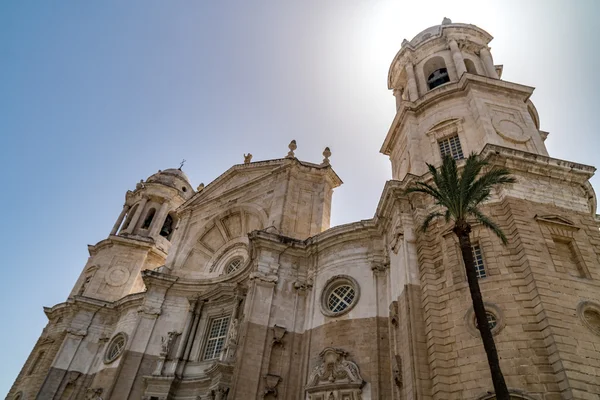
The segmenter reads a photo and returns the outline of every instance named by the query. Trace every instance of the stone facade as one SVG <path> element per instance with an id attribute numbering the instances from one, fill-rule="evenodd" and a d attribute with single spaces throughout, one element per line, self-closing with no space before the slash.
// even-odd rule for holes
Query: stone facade
<path id="1" fill-rule="evenodd" d="M 508 235 L 508 246 L 480 226 L 474 226 L 472 240 L 481 255 L 481 287 L 487 309 L 495 320 L 494 332 L 503 371 L 515 399 L 599 399 L 600 383 L 600 234 L 595 195 L 589 181 L 595 168 L 549 157 L 543 143 L 548 133 L 539 130 L 539 117 L 529 98 L 533 88 L 501 80 L 502 66 L 494 66 L 488 45 L 493 37 L 478 27 L 445 21 L 404 42 L 390 69 L 388 82 L 397 100 L 397 114 L 381 149 L 392 161 L 393 179 L 387 182 L 373 219 L 329 228 L 332 191 L 342 183 L 329 164 L 329 148 L 321 165 L 295 159 L 295 141 L 285 158 L 251 163 L 251 154 L 206 186 L 194 189 L 181 169 L 159 171 L 127 193 L 125 204 L 108 238 L 89 248 L 90 257 L 66 302 L 45 309 L 49 322 L 6 398 L 11 399 L 138 399 L 155 400 L 256 399 L 325 400 L 490 399 L 492 387 L 486 357 L 475 325 L 462 260 L 451 226 L 438 221 L 425 234 L 416 229 L 425 215 L 436 207 L 429 199 L 403 192 L 416 179 L 428 180 L 425 163 L 440 164 L 443 151 L 456 157 L 477 151 L 493 165 L 508 167 L 518 182 L 496 190 L 484 209 Z"/>

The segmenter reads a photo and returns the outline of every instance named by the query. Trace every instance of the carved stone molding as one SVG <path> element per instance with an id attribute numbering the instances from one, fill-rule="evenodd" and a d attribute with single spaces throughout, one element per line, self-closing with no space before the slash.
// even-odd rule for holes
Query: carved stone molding
<path id="1" fill-rule="evenodd" d="M 67 330 L 66 330 L 68 334 L 79 337 L 83 337 L 87 336 L 88 333 L 86 329 L 79 329 L 71 328 L 67 328 Z"/>
<path id="2" fill-rule="evenodd" d="M 280 381 L 281 381 L 281 377 L 277 375 L 273 375 L 269 374 L 263 377 L 265 382 L 265 388 L 263 396 L 263 398 L 271 397 L 273 398 L 277 398 L 278 396 L 277 386 Z"/>
<path id="3" fill-rule="evenodd" d="M 394 301 L 390 304 L 389 309 L 389 314 L 390 322 L 396 327 L 398 327 L 398 322 L 399 324 L 398 317 L 398 301 Z"/>
<path id="4" fill-rule="evenodd" d="M 273 284 L 277 283 L 278 282 L 278 278 L 276 275 L 263 273 L 264 272 L 252 272 L 249 276 L 250 281 L 256 281 L 260 283 Z"/>
<path id="5" fill-rule="evenodd" d="M 360 374 L 358 366 L 353 362 L 346 359 L 348 353 L 341 349 L 329 347 L 320 352 L 321 363 L 316 366 L 310 373 L 306 387 L 306 391 L 310 400 L 348 399 L 349 400 L 361 400 L 362 387 L 364 386 L 365 382 Z"/>
<path id="6" fill-rule="evenodd" d="M 283 341 L 282 342 L 283 337 L 287 331 L 285 327 L 277 326 L 279 325 L 274 325 L 273 330 L 273 345 L 282 345 Z"/>
<path id="7" fill-rule="evenodd" d="M 101 396 L 103 392 L 103 388 L 88 388 L 86 391 L 85 396 L 85 400 L 102 400 Z"/>

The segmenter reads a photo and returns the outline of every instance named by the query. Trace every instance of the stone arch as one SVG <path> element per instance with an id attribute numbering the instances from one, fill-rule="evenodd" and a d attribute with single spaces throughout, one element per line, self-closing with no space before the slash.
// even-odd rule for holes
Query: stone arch
<path id="1" fill-rule="evenodd" d="M 477 68 L 475 64 L 472 60 L 468 58 L 464 58 L 464 61 L 467 72 L 471 74 L 478 74 L 478 72 Z"/>
<path id="2" fill-rule="evenodd" d="M 510 398 L 512 399 L 533 400 L 539 400 L 526 394 L 519 390 L 511 389 L 509 389 Z M 495 400 L 496 398 L 495 394 L 493 393 L 486 392 L 486 393 L 477 397 L 476 400 Z"/>
<path id="3" fill-rule="evenodd" d="M 209 221 L 196 237 L 198 237 L 193 247 L 184 259 L 182 267 L 191 271 L 200 272 L 204 274 L 215 274 L 219 272 L 217 269 L 213 268 L 222 258 L 233 244 L 240 244 L 247 248 L 247 234 L 255 230 L 265 229 L 268 219 L 267 214 L 260 208 L 254 205 L 240 205 L 229 209 L 217 215 Z"/>
<path id="4" fill-rule="evenodd" d="M 431 90 L 445 83 L 448 83 L 450 80 L 445 58 L 440 55 L 435 55 L 426 61 L 423 66 L 423 75 L 427 89 L 427 90 Z"/>

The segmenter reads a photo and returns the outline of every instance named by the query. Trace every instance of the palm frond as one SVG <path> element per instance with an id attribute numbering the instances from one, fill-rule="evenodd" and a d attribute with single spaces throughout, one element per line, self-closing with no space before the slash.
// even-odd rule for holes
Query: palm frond
<path id="1" fill-rule="evenodd" d="M 439 212 L 433 212 L 429 214 L 428 214 L 424 221 L 423 222 L 420 227 L 421 232 L 426 232 L 431 222 L 436 218 L 444 216 L 445 215 Z"/>
<path id="2" fill-rule="evenodd" d="M 503 244 L 507 245 L 507 239 L 504 233 L 496 223 L 491 220 L 476 207 L 469 208 L 469 213 L 474 216 L 476 220 L 496 234 L 501 240 Z"/>
<path id="3" fill-rule="evenodd" d="M 473 182 L 468 191 L 467 195 L 470 200 L 468 206 L 476 206 L 489 198 L 492 186 L 507 184 L 516 182 L 515 178 L 511 176 L 509 171 L 503 168 L 493 168 L 482 175 L 474 182 Z"/>
<path id="4" fill-rule="evenodd" d="M 467 159 L 461 174 L 460 181 L 459 195 L 460 197 L 460 206 L 462 210 L 469 205 L 471 196 L 470 197 L 471 188 L 477 177 L 483 168 L 488 164 L 486 160 L 481 159 L 474 153 L 472 153 Z"/>
<path id="5" fill-rule="evenodd" d="M 416 182 L 414 185 L 408 188 L 403 192 L 406 194 L 415 193 L 423 193 L 428 195 L 436 199 L 437 203 L 444 206 L 447 202 L 447 198 L 439 189 L 432 185 L 422 182 Z"/>

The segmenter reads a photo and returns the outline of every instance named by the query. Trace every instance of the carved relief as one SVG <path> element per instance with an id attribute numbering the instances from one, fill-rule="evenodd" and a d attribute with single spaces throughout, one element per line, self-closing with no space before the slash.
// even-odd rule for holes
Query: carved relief
<path id="1" fill-rule="evenodd" d="M 360 400 L 362 391 L 361 389 L 365 383 L 360 374 L 358 366 L 353 362 L 346 359 L 348 353 L 341 349 L 329 347 L 320 352 L 321 363 L 312 370 L 309 376 L 306 388 L 310 400 L 327 400 L 331 398 L 337 400 L 341 399 L 348 400 Z"/>
<path id="2" fill-rule="evenodd" d="M 490 111 L 491 121 L 496 133 L 505 139 L 517 143 L 524 143 L 531 139 L 531 136 L 525 132 L 525 122 L 519 110 L 488 104 L 488 107 Z"/>
<path id="3" fill-rule="evenodd" d="M 108 270 L 105 275 L 105 280 L 108 285 L 118 287 L 116 286 L 121 286 L 125 284 L 129 280 L 130 276 L 129 270 L 125 267 L 121 265 L 115 265 Z"/>
<path id="4" fill-rule="evenodd" d="M 104 400 L 101 396 L 103 392 L 103 388 L 88 388 L 85 395 L 85 400 Z"/>

